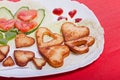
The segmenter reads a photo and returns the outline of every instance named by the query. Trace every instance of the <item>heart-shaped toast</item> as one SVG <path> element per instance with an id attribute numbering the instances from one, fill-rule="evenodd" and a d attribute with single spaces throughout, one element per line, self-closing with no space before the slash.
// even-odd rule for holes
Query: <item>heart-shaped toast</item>
<path id="1" fill-rule="evenodd" d="M 89 28 L 84 26 L 76 26 L 74 23 L 70 22 L 65 22 L 62 26 L 62 28 L 61 28 L 63 36 L 65 41 L 69 41 L 78 39 L 89 35 Z"/>
<path id="2" fill-rule="evenodd" d="M 27 47 L 28 47 L 34 44 L 35 42 L 34 38 L 26 36 L 25 34 L 18 34 L 15 39 L 15 42 L 16 48 Z"/>
<path id="3" fill-rule="evenodd" d="M 42 58 L 33 58 L 33 62 L 35 65 L 37 69 L 42 69 L 42 67 L 46 64 L 46 60 Z"/>
<path id="4" fill-rule="evenodd" d="M 69 47 L 71 51 L 77 54 L 81 54 L 85 53 L 89 51 L 89 46 L 93 45 L 95 41 L 95 39 L 91 36 L 87 36 L 89 37 L 85 37 L 78 39 L 74 40 L 65 42 L 65 44 Z"/>
<path id="5" fill-rule="evenodd" d="M 10 66 L 14 66 L 15 65 L 14 61 L 11 56 L 10 56 L 5 59 L 7 60 L 4 60 L 2 64 L 4 64 L 2 65 L 6 67 Z"/>
<path id="6" fill-rule="evenodd" d="M 52 67 L 56 67 L 54 68 L 61 67 L 62 66 L 64 62 L 64 58 L 68 56 L 70 51 L 68 47 L 63 45 L 61 45 L 57 46 L 45 47 L 39 47 L 39 51 L 40 53 Z"/>
<path id="7" fill-rule="evenodd" d="M 36 32 L 36 35 L 37 45 L 41 47 L 48 47 L 56 45 L 61 45 L 59 44 L 63 43 L 63 38 L 60 34 L 54 33 L 53 33 L 48 29 L 44 27 L 40 27 Z M 53 39 L 47 42 L 46 41 L 45 43 L 43 39 L 45 35 L 52 37 Z"/>
<path id="8" fill-rule="evenodd" d="M 32 51 L 26 51 L 20 50 L 16 50 L 15 49 L 14 54 L 15 61 L 17 65 L 22 67 L 27 65 L 27 63 L 33 59 L 35 55 Z"/>
<path id="9" fill-rule="evenodd" d="M 0 46 L 0 62 L 4 60 L 4 57 L 5 59 L 9 51 L 10 47 L 7 45 L 5 46 Z"/>

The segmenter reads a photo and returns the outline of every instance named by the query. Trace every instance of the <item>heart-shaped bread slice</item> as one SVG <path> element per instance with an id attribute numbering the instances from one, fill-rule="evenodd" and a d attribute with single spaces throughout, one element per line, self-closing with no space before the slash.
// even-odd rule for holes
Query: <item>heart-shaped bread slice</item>
<path id="1" fill-rule="evenodd" d="M 33 62 L 35 65 L 37 69 L 42 69 L 42 67 L 46 64 L 46 60 L 43 58 L 33 58 Z"/>
<path id="2" fill-rule="evenodd" d="M 11 56 L 10 56 L 5 59 L 7 60 L 4 60 L 2 64 L 4 64 L 2 65 L 6 67 L 13 66 L 15 65 L 14 61 Z"/>
<path id="3" fill-rule="evenodd" d="M 8 54 L 10 49 L 9 45 L 5 45 L 7 46 L 0 46 L 0 61 L 1 63 L 4 59 L 5 57 L 6 59 L 7 54 Z"/>
<path id="4" fill-rule="evenodd" d="M 56 45 L 61 45 L 59 44 L 63 43 L 63 39 L 62 35 L 56 33 L 52 33 L 49 29 L 44 27 L 40 27 L 36 32 L 36 35 L 37 45 L 41 47 L 48 47 Z M 46 35 L 52 37 L 53 39 L 49 41 L 45 42 L 44 41 L 44 36 Z"/>
<path id="5" fill-rule="evenodd" d="M 5 57 L 0 51 L 0 62 L 2 62 L 5 58 Z"/>
<path id="6" fill-rule="evenodd" d="M 65 41 L 69 41 L 78 39 L 89 35 L 89 28 L 84 26 L 76 26 L 74 23 L 70 22 L 67 22 L 63 23 L 61 30 Z"/>
<path id="7" fill-rule="evenodd" d="M 15 61 L 17 65 L 22 67 L 27 65 L 27 63 L 33 59 L 35 55 L 34 52 L 30 51 L 16 50 L 15 49 L 14 54 Z"/>
<path id="8" fill-rule="evenodd" d="M 26 36 L 25 34 L 18 34 L 15 39 L 15 42 L 16 48 L 27 47 L 28 47 L 34 44 L 35 42 L 34 38 Z"/>
<path id="9" fill-rule="evenodd" d="M 92 36 L 87 36 L 89 37 L 85 37 L 78 39 L 74 40 L 65 42 L 65 46 L 66 44 L 70 49 L 71 51 L 77 54 L 81 54 L 85 53 L 89 51 L 89 46 L 92 46 L 94 44 L 95 40 Z"/>
<path id="10" fill-rule="evenodd" d="M 68 56 L 70 52 L 69 48 L 68 47 L 63 45 L 60 45 L 58 46 L 44 47 L 39 47 L 39 51 L 40 53 L 52 67 L 56 67 L 54 68 L 61 67 L 62 66 L 64 62 L 64 58 Z"/>

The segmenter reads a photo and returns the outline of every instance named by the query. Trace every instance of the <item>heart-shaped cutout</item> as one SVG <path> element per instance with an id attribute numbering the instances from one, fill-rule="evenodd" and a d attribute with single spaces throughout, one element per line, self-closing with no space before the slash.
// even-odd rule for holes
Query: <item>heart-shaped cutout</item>
<path id="1" fill-rule="evenodd" d="M 28 21 L 33 20 L 36 16 L 37 18 L 37 10 L 22 10 L 18 12 L 17 15 L 18 18 L 23 21 Z"/>
<path id="2" fill-rule="evenodd" d="M 63 38 L 60 34 L 54 33 L 53 33 L 48 29 L 44 27 L 40 27 L 36 32 L 36 36 L 37 44 L 39 47 L 48 47 L 56 45 L 61 45 L 59 44 L 63 43 Z M 45 35 L 52 37 L 53 39 L 49 41 L 45 42 L 43 39 Z"/>
<path id="3" fill-rule="evenodd" d="M 71 51 L 77 54 L 81 54 L 86 53 L 89 51 L 89 46 L 92 46 L 94 44 L 95 40 L 92 36 L 87 36 L 89 37 L 86 37 L 74 40 L 65 42 L 65 44 L 69 47 Z"/>
<path id="4" fill-rule="evenodd" d="M 20 50 L 16 50 L 15 49 L 14 54 L 15 61 L 17 65 L 22 67 L 27 65 L 27 63 L 33 59 L 35 55 L 32 51 L 26 51 Z"/>
<path id="5" fill-rule="evenodd" d="M 34 38 L 26 36 L 25 34 L 18 34 L 15 39 L 15 42 L 16 48 L 27 47 L 33 45 L 35 42 Z"/>
<path id="6" fill-rule="evenodd" d="M 0 46 L 0 62 L 2 62 L 6 57 L 10 49 L 11 48 L 7 45 L 5 46 Z"/>
<path id="7" fill-rule="evenodd" d="M 64 58 L 68 56 L 70 51 L 68 47 L 63 45 L 60 45 L 58 46 L 44 47 L 39 47 L 39 51 L 40 53 L 52 67 L 57 67 L 55 68 L 60 67 L 62 66 L 64 62 Z"/>
<path id="8" fill-rule="evenodd" d="M 61 28 L 63 36 L 65 41 L 69 41 L 78 39 L 89 35 L 89 28 L 84 26 L 76 26 L 74 23 L 70 22 L 65 22 L 62 26 L 62 28 Z"/>
<path id="9" fill-rule="evenodd" d="M 15 19 L 11 19 L 9 20 L 2 18 L 0 18 L 0 30 L 4 31 L 8 31 L 12 29 L 13 27 L 14 29 L 14 25 L 16 21 Z"/>
<path id="10" fill-rule="evenodd" d="M 71 18 L 72 18 L 76 15 L 77 11 L 77 10 L 74 9 L 74 10 L 69 11 L 68 13 Z"/>

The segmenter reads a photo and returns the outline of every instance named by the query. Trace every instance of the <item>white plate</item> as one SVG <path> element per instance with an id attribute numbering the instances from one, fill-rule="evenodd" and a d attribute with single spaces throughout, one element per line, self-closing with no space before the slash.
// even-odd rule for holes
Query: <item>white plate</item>
<path id="1" fill-rule="evenodd" d="M 31 8 L 35 9 L 44 8 L 46 11 L 46 17 L 42 25 L 41 26 L 47 27 L 54 32 L 55 32 L 59 33 L 60 27 L 60 25 L 57 25 L 58 22 L 56 22 L 58 17 L 58 16 L 52 14 L 53 9 L 56 8 L 62 8 L 64 11 L 65 12 L 61 15 L 68 17 L 69 21 L 73 21 L 76 18 L 82 18 L 82 21 L 78 24 L 80 25 L 84 25 L 89 27 L 91 33 L 89 34 L 94 37 L 95 37 L 96 40 L 94 45 L 90 47 L 90 51 L 88 53 L 80 55 L 75 55 L 72 53 L 66 58 L 65 59 L 64 64 L 62 67 L 58 68 L 54 68 L 50 67 L 47 63 L 42 69 L 43 70 L 36 70 L 33 65 L 34 64 L 30 63 L 25 67 L 22 68 L 17 66 L 11 67 L 6 68 L 1 65 L 1 62 L 0 65 L 0 76 L 7 77 L 17 77 L 21 78 L 25 77 L 29 77 L 44 76 L 56 74 L 67 72 L 81 68 L 86 66 L 90 64 L 97 59 L 98 59 L 102 52 L 104 47 L 104 33 L 103 29 L 100 24 L 93 12 L 87 7 L 84 4 L 76 2 L 77 1 L 63 0 L 21 0 L 20 2 L 12 3 L 14 2 L 4 1 L 0 2 L 0 7 L 2 7 L 4 6 L 11 10 L 13 14 L 22 6 L 28 6 Z M 22 48 L 22 49 L 34 51 L 36 56 L 37 57 L 41 57 L 38 53 L 37 48 L 35 43 L 34 45 L 28 48 Z M 77 10 L 77 14 L 75 15 L 73 19 L 70 18 L 68 14 L 69 11 L 74 10 L 72 9 L 76 9 Z M 13 54 L 14 48 L 15 50 L 15 45 L 11 45 L 11 43 L 14 44 L 14 40 L 12 41 L 9 42 L 9 43 L 11 47 L 11 50 L 9 54 L 10 55 L 12 56 Z M 55 22 L 57 23 L 55 24 L 54 24 Z"/>

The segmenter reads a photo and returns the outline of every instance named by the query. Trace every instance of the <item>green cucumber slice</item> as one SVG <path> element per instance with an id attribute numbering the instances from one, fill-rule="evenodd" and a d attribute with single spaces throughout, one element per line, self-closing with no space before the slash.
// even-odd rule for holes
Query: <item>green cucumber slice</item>
<path id="1" fill-rule="evenodd" d="M 5 7 L 1 7 L 0 10 L 0 18 L 3 18 L 9 20 L 14 18 L 14 17 L 11 11 Z M 1 28 L 0 31 L 4 32 L 3 28 L 2 30 Z"/>
<path id="2" fill-rule="evenodd" d="M 1 7 L 0 10 L 0 18 L 4 18 L 10 20 L 8 19 L 13 19 L 14 17 L 10 10 L 5 7 Z"/>
<path id="3" fill-rule="evenodd" d="M 38 25 L 34 27 L 35 28 L 29 31 L 25 33 L 27 34 L 27 35 L 33 32 L 39 28 L 45 17 L 45 10 L 43 9 L 38 9 L 38 16 L 32 21 L 37 22 Z"/>
<path id="4" fill-rule="evenodd" d="M 43 21 L 45 17 L 45 10 L 43 9 L 38 9 L 37 12 L 37 17 L 31 21 L 37 22 L 37 26 L 36 26 L 32 29 L 25 33 L 26 35 L 27 33 L 27 35 L 32 33 L 39 28 L 39 27 Z M 29 10 L 29 8 L 24 6 L 25 7 L 21 7 L 16 13 L 14 17 L 15 19 L 19 20 L 17 17 L 17 13 L 18 13 L 22 10 Z"/>

